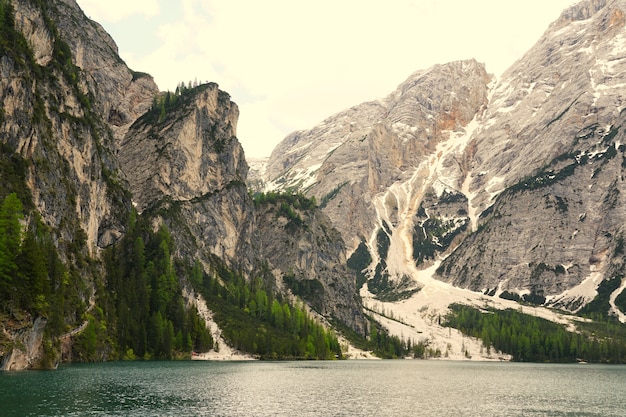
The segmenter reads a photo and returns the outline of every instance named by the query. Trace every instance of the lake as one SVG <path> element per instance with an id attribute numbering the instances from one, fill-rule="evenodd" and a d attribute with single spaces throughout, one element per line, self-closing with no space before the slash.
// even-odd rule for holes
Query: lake
<path id="1" fill-rule="evenodd" d="M 626 366 L 537 364 L 406 360 L 384 361 L 351 361 L 320 362 L 207 362 L 197 361 L 151 362 L 124 362 L 64 365 L 55 371 L 35 371 L 0 374 L 0 415 L 5 416 L 355 416 L 626 416 Z"/>

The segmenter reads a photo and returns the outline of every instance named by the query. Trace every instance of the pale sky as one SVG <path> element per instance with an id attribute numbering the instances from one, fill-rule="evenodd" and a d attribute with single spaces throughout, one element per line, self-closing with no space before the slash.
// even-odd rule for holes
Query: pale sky
<path id="1" fill-rule="evenodd" d="M 486 64 L 487 71 L 498 76 L 528 50 L 565 8 L 578 2 L 574 0 L 537 0 L 515 1 L 488 0 L 127 0 L 77 0 L 87 16 L 100 23 L 111 34 L 118 45 L 121 56 L 131 69 L 152 74 L 160 89 L 173 91 L 181 81 L 215 81 L 238 104 L 240 111 L 237 135 L 248 158 L 269 156 L 275 145 L 292 131 L 311 128 L 332 114 L 363 102 L 385 97 L 415 71 L 452 61 L 473 58 Z"/>

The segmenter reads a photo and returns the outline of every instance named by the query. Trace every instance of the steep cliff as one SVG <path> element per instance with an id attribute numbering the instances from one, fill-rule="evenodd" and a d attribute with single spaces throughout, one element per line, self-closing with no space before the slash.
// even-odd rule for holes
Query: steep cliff
<path id="1" fill-rule="evenodd" d="M 354 253 L 352 263 L 368 283 L 363 297 L 389 301 L 410 297 L 433 305 L 415 292 L 427 287 L 430 294 L 438 287 L 431 277 L 474 292 L 471 297 L 500 297 L 563 308 L 575 312 L 610 314 L 625 322 L 624 307 L 623 247 L 624 107 L 624 86 L 626 2 L 619 0 L 584 0 L 563 12 L 536 44 L 496 81 L 489 77 L 482 66 L 472 61 L 457 62 L 417 72 L 386 99 L 363 104 L 329 118 L 311 130 L 296 132 L 284 139 L 270 158 L 265 175 L 267 189 L 298 189 L 317 198 Z M 403 309 L 398 303 L 386 307 Z"/>
<path id="2" fill-rule="evenodd" d="M 132 124 L 120 146 L 119 159 L 129 182 L 134 204 L 138 210 L 167 223 L 178 243 L 179 256 L 202 259 L 207 252 L 225 259 L 231 267 L 250 273 L 254 262 L 251 244 L 254 228 L 253 207 L 245 183 L 248 168 L 242 148 L 236 137 L 236 128 L 238 109 L 225 92 L 219 90 L 217 84 L 207 84 L 186 92 L 179 96 L 169 94 L 171 103 L 163 115 L 156 107 Z"/>
<path id="3" fill-rule="evenodd" d="M 271 300 L 289 296 L 282 279 L 291 268 L 263 243 L 270 231 L 277 238 L 279 229 L 257 228 L 254 203 L 246 187 L 248 168 L 242 148 L 236 137 L 238 106 L 214 83 L 161 94 L 149 74 L 131 71 L 119 57 L 115 43 L 100 25 L 86 18 L 74 0 L 36 1 L 16 0 L 0 3 L 0 93 L 1 107 L 0 203 L 0 353 L 3 369 L 50 367 L 65 359 L 94 360 L 142 357 L 171 357 L 194 348 L 209 349 L 212 344 L 189 301 L 185 305 L 181 286 L 203 285 L 203 277 L 224 287 L 224 298 L 234 283 L 227 280 L 237 275 L 251 281 L 258 275 L 264 275 Z M 299 233 L 299 243 L 314 249 L 306 262 L 316 266 L 306 270 L 306 278 L 324 283 L 323 296 L 310 302 L 315 310 L 328 318 L 341 321 L 360 332 L 364 331 L 360 300 L 355 294 L 353 275 L 340 266 L 346 255 L 342 239 L 324 219 L 313 214 Z M 315 244 L 321 227 L 326 245 Z M 317 348 L 316 358 L 331 354 Z"/>
<path id="4" fill-rule="evenodd" d="M 123 227 L 118 221 L 128 200 L 119 187 L 121 178 L 117 178 L 116 139 L 110 128 L 122 129 L 147 109 L 158 90 L 150 76 L 141 76 L 127 68 L 117 54 L 117 48 L 108 34 L 96 23 L 87 19 L 74 1 L 42 2 L 14 1 L 16 29 L 23 33 L 33 57 L 22 57 L 24 66 L 12 61 L 8 55 L 4 61 L 3 91 L 7 138 L 7 142 L 25 158 L 34 162 L 27 177 L 35 204 L 49 225 L 58 226 L 64 217 L 74 217 L 76 221 L 67 219 L 66 223 L 76 223 L 86 233 L 88 251 L 93 254 L 97 247 L 103 247 L 113 242 L 122 232 Z M 33 124 L 24 123 L 17 114 L 30 115 Z M 70 206 L 77 213 L 66 213 Z M 65 194 L 68 201 L 58 197 Z M 112 193 L 118 197 L 109 198 Z"/>
<path id="5" fill-rule="evenodd" d="M 346 265 L 346 249 L 343 240 L 326 215 L 315 207 L 315 203 L 301 195 L 281 195 L 269 194 L 256 197 L 257 246 L 259 255 L 278 275 L 278 284 L 292 293 L 301 297 L 316 311 L 327 318 L 347 324 L 361 334 L 365 334 L 367 327 L 361 310 L 362 306 L 357 290 L 354 272 L 349 270 Z"/>
<path id="6" fill-rule="evenodd" d="M 593 299 L 602 281 L 618 277 L 613 299 L 621 292 L 623 254 L 620 248 L 623 234 L 623 129 L 624 55 L 625 3 L 621 1 L 585 1 L 565 11 L 529 52 L 506 72 L 494 91 L 492 99 L 465 155 L 471 170 L 466 182 L 472 210 L 482 214 L 477 223 L 478 230 L 459 247 L 452 256 L 444 261 L 439 271 L 440 277 L 455 284 L 476 290 L 491 290 L 496 294 L 506 291 L 537 301 L 576 310 Z M 621 312 L 613 305 L 613 313 L 622 316 Z"/>
<path id="7" fill-rule="evenodd" d="M 23 270 L 8 278 L 14 283 L 6 286 L 14 293 L 2 303 L 5 310 L 19 315 L 19 304 L 33 304 L 26 318 L 31 317 L 33 340 L 41 340 L 44 330 L 47 334 L 44 343 L 28 344 L 26 366 L 47 366 L 55 361 L 55 347 L 51 347 L 50 340 L 65 331 L 65 326 L 80 325 L 87 308 L 93 304 L 94 290 L 102 271 L 87 259 L 97 258 L 100 250 L 116 241 L 123 233 L 125 220 L 131 204 L 115 154 L 116 141 L 105 113 L 110 111 L 105 103 L 124 103 L 118 111 L 130 117 L 144 111 L 157 89 L 149 77 L 138 80 L 119 58 L 113 41 L 100 26 L 88 20 L 73 0 L 48 2 L 16 0 L 2 3 L 2 39 L 0 43 L 0 88 L 2 160 L 2 199 L 12 192 L 17 194 L 25 209 L 24 234 L 35 238 L 23 241 L 23 249 L 30 243 L 41 248 L 52 242 L 55 249 L 45 263 L 49 273 L 44 288 L 32 289 L 32 298 L 39 297 L 38 302 L 18 301 L 24 295 L 15 293 L 23 280 L 34 278 Z M 24 327 L 12 328 L 10 319 L 3 322 L 7 338 L 16 340 L 26 331 Z M 46 327 L 45 321 L 40 316 L 51 318 Z"/>

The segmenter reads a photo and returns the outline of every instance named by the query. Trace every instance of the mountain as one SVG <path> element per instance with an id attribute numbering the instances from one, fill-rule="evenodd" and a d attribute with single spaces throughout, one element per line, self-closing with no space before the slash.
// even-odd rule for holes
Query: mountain
<path id="1" fill-rule="evenodd" d="M 329 358 L 343 354 L 327 323 L 336 322 L 361 335 L 368 331 L 353 273 L 345 267 L 346 249 L 339 233 L 308 199 L 273 195 L 262 204 L 253 200 L 246 187 L 248 166 L 236 133 L 239 108 L 215 83 L 180 87 L 174 92 L 160 92 L 149 74 L 130 70 L 119 56 L 115 43 L 99 24 L 87 18 L 74 0 L 32 1 L 0 1 L 0 101 L 0 179 L 0 363 L 2 369 L 50 368 L 62 361 L 186 357 L 193 351 L 219 350 L 218 341 L 225 352 L 241 349 L 260 357 Z M 275 244 L 287 241 L 294 248 L 279 255 Z"/>
<path id="2" fill-rule="evenodd" d="M 147 109 L 157 89 L 151 77 L 131 72 L 119 58 L 114 42 L 100 26 L 86 19 L 75 2 L 17 2 L 1 2 L 2 31 L 1 42 L 2 81 L 0 85 L 2 146 L 2 199 L 14 193 L 24 206 L 25 243 L 33 244 L 33 259 L 26 257 L 18 269 L 19 253 L 17 248 L 3 244 L 2 303 L 4 332 L 2 339 L 3 367 L 48 366 L 55 350 L 45 332 L 61 336 L 70 325 L 80 325 L 88 305 L 92 304 L 96 277 L 102 273 L 97 264 L 87 262 L 122 235 L 130 204 L 116 156 L 117 139 L 132 119 Z M 19 210 L 12 210 L 5 218 L 9 223 Z M 30 274 L 25 267 L 31 260 L 35 270 Z"/>
<path id="3" fill-rule="evenodd" d="M 295 132 L 283 140 L 272 153 L 266 169 L 266 179 L 272 189 L 298 189 L 315 196 L 340 229 L 346 241 L 355 246 L 363 239 L 369 239 L 372 225 L 386 220 L 390 223 L 396 220 L 380 218 L 380 211 L 371 204 L 381 193 L 398 183 L 410 180 L 416 166 L 436 149 L 437 144 L 449 136 L 450 132 L 464 128 L 487 103 L 488 83 L 492 80 L 481 64 L 472 60 L 439 65 L 425 71 L 419 71 L 412 75 L 385 99 L 361 104 L 329 118 L 309 131 Z"/>
<path id="4" fill-rule="evenodd" d="M 592 1 L 581 3 L 565 11 L 531 50 L 505 73 L 495 90 L 489 107 L 472 139 L 471 172 L 467 178 L 472 203 L 470 209 L 482 214 L 478 224 L 480 231 L 465 242 L 443 264 L 439 272 L 442 279 L 473 289 L 493 289 L 546 298 L 545 303 L 575 311 L 592 300 L 594 290 L 602 281 L 618 278 L 614 296 L 621 293 L 621 271 L 624 260 L 620 247 L 623 234 L 623 203 L 620 196 L 623 185 L 623 91 L 625 3 L 617 1 L 605 2 Z M 474 271 L 464 280 L 461 264 Z M 482 252 L 467 253 L 468 246 L 480 247 Z M 621 311 L 612 304 L 611 313 L 622 316 Z M 509 236 L 517 236 L 512 243 Z"/>
<path id="5" fill-rule="evenodd" d="M 624 287 L 624 160 L 624 87 L 626 1 L 585 0 L 564 11 L 537 43 L 496 81 L 475 60 L 454 62 L 414 73 L 385 99 L 364 103 L 330 117 L 311 129 L 292 133 L 280 143 L 270 157 L 263 181 L 267 189 L 300 191 L 316 198 L 343 236 L 352 255 L 351 264 L 367 283 L 361 291 L 367 306 L 406 315 L 404 325 L 389 324 L 396 334 L 419 336 L 423 332 L 440 332 L 426 318 L 445 313 L 449 302 L 495 303 L 503 308 L 515 308 L 508 299 L 583 314 L 595 314 L 625 322 Z M 448 301 L 433 298 L 435 293 Z"/>
<path id="6" fill-rule="evenodd" d="M 566 361 L 583 360 L 621 362 L 626 343 L 621 323 L 626 321 L 623 178 L 626 165 L 623 109 L 626 0 L 583 1 L 562 13 L 536 44 L 497 81 L 475 60 L 456 61 L 415 72 L 385 99 L 360 104 L 325 120 L 318 127 L 289 134 L 266 162 L 249 162 L 237 137 L 238 106 L 217 84 L 180 84 L 174 92 L 160 92 L 149 74 L 133 71 L 119 58 L 115 43 L 102 27 L 85 16 L 74 0 L 0 0 L 0 368 L 5 369 L 54 368 L 59 362 L 207 357 L 242 353 L 264 359 L 332 359 L 346 355 L 346 343 L 382 357 L 431 357 Z"/>
<path id="7" fill-rule="evenodd" d="M 295 189 L 315 196 L 353 250 L 366 245 L 372 259 L 369 287 L 376 292 L 384 291 L 390 286 L 412 285 L 410 277 L 416 264 L 440 251 L 437 245 L 430 244 L 431 251 L 417 254 L 405 246 L 407 242 L 420 243 L 416 227 L 427 219 L 419 219 L 424 210 L 420 210 L 420 204 L 430 201 L 432 206 L 439 203 L 432 198 L 446 196 L 438 207 L 439 215 L 448 225 L 449 245 L 455 235 L 467 229 L 470 221 L 467 207 L 458 201 L 467 199 L 450 185 L 448 179 L 438 174 L 436 167 L 443 167 L 445 155 L 443 147 L 462 142 L 476 125 L 475 118 L 486 110 L 490 83 L 494 81 L 482 64 L 472 60 L 439 65 L 413 74 L 385 99 L 361 104 L 327 119 L 320 125 L 308 131 L 294 133 L 279 144 L 268 162 L 266 173 L 267 187 L 286 190 Z M 464 160 L 445 162 L 446 166 L 463 166 Z M 432 217 L 428 223 L 443 222 Z M 448 209 L 442 205 L 450 202 Z"/>

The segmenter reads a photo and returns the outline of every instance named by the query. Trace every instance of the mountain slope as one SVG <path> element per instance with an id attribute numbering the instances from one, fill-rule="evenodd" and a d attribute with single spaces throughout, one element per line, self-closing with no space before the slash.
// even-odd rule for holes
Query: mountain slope
<path id="1" fill-rule="evenodd" d="M 588 1 L 566 10 L 529 52 L 506 72 L 496 88 L 480 127 L 473 136 L 468 157 L 472 171 L 467 178 L 467 187 L 472 198 L 472 210 L 483 213 L 478 232 L 465 242 L 443 265 L 439 272 L 445 280 L 476 290 L 496 289 L 541 298 L 562 307 L 576 309 L 591 300 L 600 281 L 612 278 L 623 262 L 623 254 L 616 252 L 623 230 L 621 190 L 623 180 L 622 97 L 624 89 L 623 69 L 626 64 L 624 2 L 616 1 L 604 2 Z M 586 288 L 572 289 L 582 284 Z"/>
<path id="2" fill-rule="evenodd" d="M 197 310 L 207 317 L 201 293 L 210 287 L 215 315 L 220 317 L 226 334 L 246 346 L 262 345 L 243 338 L 237 324 L 258 322 L 256 338 L 277 337 L 279 353 L 291 357 L 328 357 L 340 353 L 338 343 L 333 343 L 333 351 L 320 345 L 335 336 L 317 329 L 284 282 L 288 265 L 265 250 L 259 234 L 269 231 L 257 226 L 258 218 L 280 215 L 279 208 L 268 209 L 259 217 L 246 187 L 248 167 L 236 134 L 238 107 L 213 83 L 161 94 L 149 74 L 131 71 L 117 54 L 116 44 L 100 25 L 86 18 L 74 0 L 0 1 L 0 101 L 0 152 L 0 353 L 2 369 L 49 368 L 64 360 L 96 360 L 189 356 L 192 349 L 211 349 L 213 345 Z M 319 321 L 336 320 L 362 334 L 366 329 L 352 273 L 334 265 L 345 259 L 345 247 L 338 233 L 312 208 L 307 224 L 296 227 L 300 244 L 317 249 L 310 255 L 317 265 L 303 277 L 323 284 L 315 305 L 308 309 Z M 250 291 L 260 278 L 265 302 L 278 303 L 282 313 L 259 308 L 252 312 L 235 293 Z M 300 333 L 286 334 L 285 324 L 291 311 L 297 324 L 308 323 Z M 299 342 L 315 330 L 317 348 Z M 274 237 L 291 232 L 278 225 L 270 230 Z M 303 349 L 286 350 L 287 341 Z M 272 351 L 258 353 L 274 357 Z"/>
<path id="3" fill-rule="evenodd" d="M 356 247 L 362 239 L 370 240 L 372 233 L 371 226 L 385 222 L 390 225 L 398 223 L 398 211 L 412 208 L 397 206 L 412 203 L 401 201 L 393 202 L 386 208 L 383 193 L 395 184 L 409 183 L 414 175 L 420 176 L 415 168 L 435 152 L 437 144 L 449 137 L 452 132 L 461 132 L 487 102 L 487 85 L 491 79 L 482 65 L 474 61 L 459 61 L 415 73 L 384 100 L 363 104 L 329 118 L 320 125 L 307 132 L 297 132 L 287 137 L 277 148 L 268 162 L 266 174 L 269 188 L 287 189 L 296 188 L 315 196 L 340 230 L 349 246 Z M 383 205 L 377 207 L 375 201 L 380 197 Z M 391 197 L 402 201 L 407 195 Z"/>
<path id="4" fill-rule="evenodd" d="M 623 209 L 624 148 L 623 129 L 626 2 L 586 0 L 564 11 L 532 48 L 505 72 L 500 80 L 492 81 L 481 66 L 471 61 L 438 66 L 415 74 L 386 99 L 361 105 L 331 117 L 312 130 L 293 133 L 280 144 L 268 162 L 265 181 L 269 189 L 298 189 L 316 197 L 353 251 L 354 266 L 368 282 L 361 292 L 369 308 L 383 302 L 388 310 L 399 309 L 405 297 L 412 307 L 427 309 L 425 315 L 441 314 L 445 307 L 427 308 L 440 303 L 420 297 L 424 291 L 431 293 L 440 287 L 425 274 L 451 285 L 448 292 L 456 294 L 456 287 L 472 290 L 472 296 L 458 294 L 457 302 L 465 298 L 501 303 L 503 297 L 585 313 L 595 312 L 625 320 L 623 305 Z M 401 330 L 406 335 L 412 325 L 423 330 L 423 314 Z"/>

